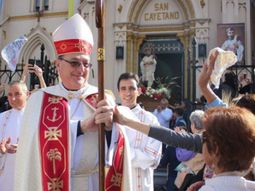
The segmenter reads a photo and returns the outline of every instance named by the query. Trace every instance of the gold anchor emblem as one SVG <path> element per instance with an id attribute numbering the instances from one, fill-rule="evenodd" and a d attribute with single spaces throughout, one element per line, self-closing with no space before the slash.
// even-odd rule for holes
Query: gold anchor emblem
<path id="1" fill-rule="evenodd" d="M 61 118 L 61 115 L 57 117 L 57 110 L 59 110 L 59 108 L 55 107 L 52 108 L 53 111 L 53 115 L 51 119 L 48 115 L 47 118 L 49 121 L 54 122 L 58 120 Z M 57 118 L 56 118 L 57 117 Z"/>

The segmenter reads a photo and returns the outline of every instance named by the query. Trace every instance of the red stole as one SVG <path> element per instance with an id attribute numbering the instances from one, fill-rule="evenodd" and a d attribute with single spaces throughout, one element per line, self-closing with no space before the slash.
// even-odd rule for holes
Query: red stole
<path id="1" fill-rule="evenodd" d="M 67 102 L 64 98 L 44 93 L 44 95 L 41 112 L 40 123 L 39 137 L 40 143 L 41 165 L 42 179 L 42 183 L 43 191 L 69 191 L 70 180 L 69 153 L 69 122 Z"/>
<path id="2" fill-rule="evenodd" d="M 110 168 L 106 177 L 105 183 L 106 191 L 121 191 L 123 174 L 124 156 L 124 137 L 122 132 L 120 130 L 118 137 L 117 146 L 114 154 L 112 166 Z"/>
<path id="3" fill-rule="evenodd" d="M 113 163 L 111 167 L 110 167 L 105 179 L 105 190 L 108 191 L 121 191 L 123 174 L 124 156 L 124 138 L 123 134 L 120 129 L 120 131 L 118 137 L 117 146 L 114 155 L 113 159 Z M 91 94 L 85 98 L 85 102 L 91 107 L 96 108 L 97 98 L 98 98 L 98 94 Z"/>

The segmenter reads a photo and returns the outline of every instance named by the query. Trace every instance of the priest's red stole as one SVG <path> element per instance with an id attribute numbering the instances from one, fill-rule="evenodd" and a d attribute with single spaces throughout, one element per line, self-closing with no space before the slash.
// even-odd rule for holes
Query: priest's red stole
<path id="1" fill-rule="evenodd" d="M 68 104 L 66 99 L 45 93 L 44 95 L 41 112 L 40 121 L 40 125 L 39 136 L 40 144 L 41 164 L 43 191 L 69 191 L 70 180 L 69 155 L 69 129 Z"/>
<path id="2" fill-rule="evenodd" d="M 112 166 L 109 169 L 108 173 L 106 177 L 105 183 L 106 191 L 121 191 L 123 174 L 124 156 L 124 137 L 122 132 L 120 130 L 117 144 L 117 146 L 114 154 Z"/>

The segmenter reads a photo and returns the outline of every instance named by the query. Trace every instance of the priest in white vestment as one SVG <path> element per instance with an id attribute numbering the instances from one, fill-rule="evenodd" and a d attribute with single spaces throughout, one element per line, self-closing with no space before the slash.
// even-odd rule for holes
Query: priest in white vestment
<path id="1" fill-rule="evenodd" d="M 13 108 L 4 112 L 0 113 L 0 191 L 14 191 L 13 181 L 14 183 L 14 171 L 16 155 L 16 150 L 20 131 L 21 121 L 26 103 L 26 100 L 28 96 L 28 92 L 27 87 L 23 82 L 14 81 L 7 85 L 8 101 L 11 106 Z"/>
<path id="2" fill-rule="evenodd" d="M 53 34 L 53 39 L 58 57 L 55 61 L 56 68 L 62 81 L 57 85 L 39 90 L 32 95 L 29 100 L 24 115 L 24 119 L 17 154 L 17 158 L 15 178 L 15 191 L 98 191 L 99 187 L 98 164 L 98 134 L 95 130 L 99 123 L 104 123 L 106 127 L 112 127 L 113 110 L 113 106 L 107 98 L 97 103 L 97 88 L 87 83 L 91 66 L 90 61 L 90 56 L 93 46 L 93 37 L 88 25 L 80 15 L 76 14 L 61 25 Z M 126 177 L 124 172 L 123 179 L 123 191 L 129 191 L 131 183 Z M 124 161 L 124 169 L 128 167 L 128 156 Z M 114 133 L 120 130 L 113 129 Z M 129 173 L 130 170 L 123 171 Z"/>
<path id="3" fill-rule="evenodd" d="M 132 129 L 126 128 L 126 132 L 129 142 L 130 142 L 131 158 L 132 174 L 133 190 L 138 191 L 153 191 L 154 189 L 153 173 L 155 168 L 157 167 L 160 161 L 161 157 L 161 152 L 162 146 L 161 142 L 149 137 L 142 133 Z M 132 73 L 124 73 L 120 75 L 118 82 L 118 90 L 122 105 L 130 108 L 133 113 L 138 119 L 140 121 L 155 126 L 159 126 L 159 123 L 156 117 L 151 113 L 141 108 L 139 104 L 137 104 L 137 98 L 140 94 L 139 85 L 139 79 L 137 75 Z"/>

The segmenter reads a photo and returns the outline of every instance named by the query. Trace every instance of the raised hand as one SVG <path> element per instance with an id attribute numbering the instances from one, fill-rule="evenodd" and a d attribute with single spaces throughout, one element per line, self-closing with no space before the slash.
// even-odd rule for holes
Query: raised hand
<path id="1" fill-rule="evenodd" d="M 11 143 L 11 139 L 10 137 L 6 140 L 7 139 L 3 139 L 0 143 L 0 153 L 5 154 L 5 153 L 9 153 L 11 154 L 16 153 L 17 149 L 17 144 L 13 144 Z"/>

